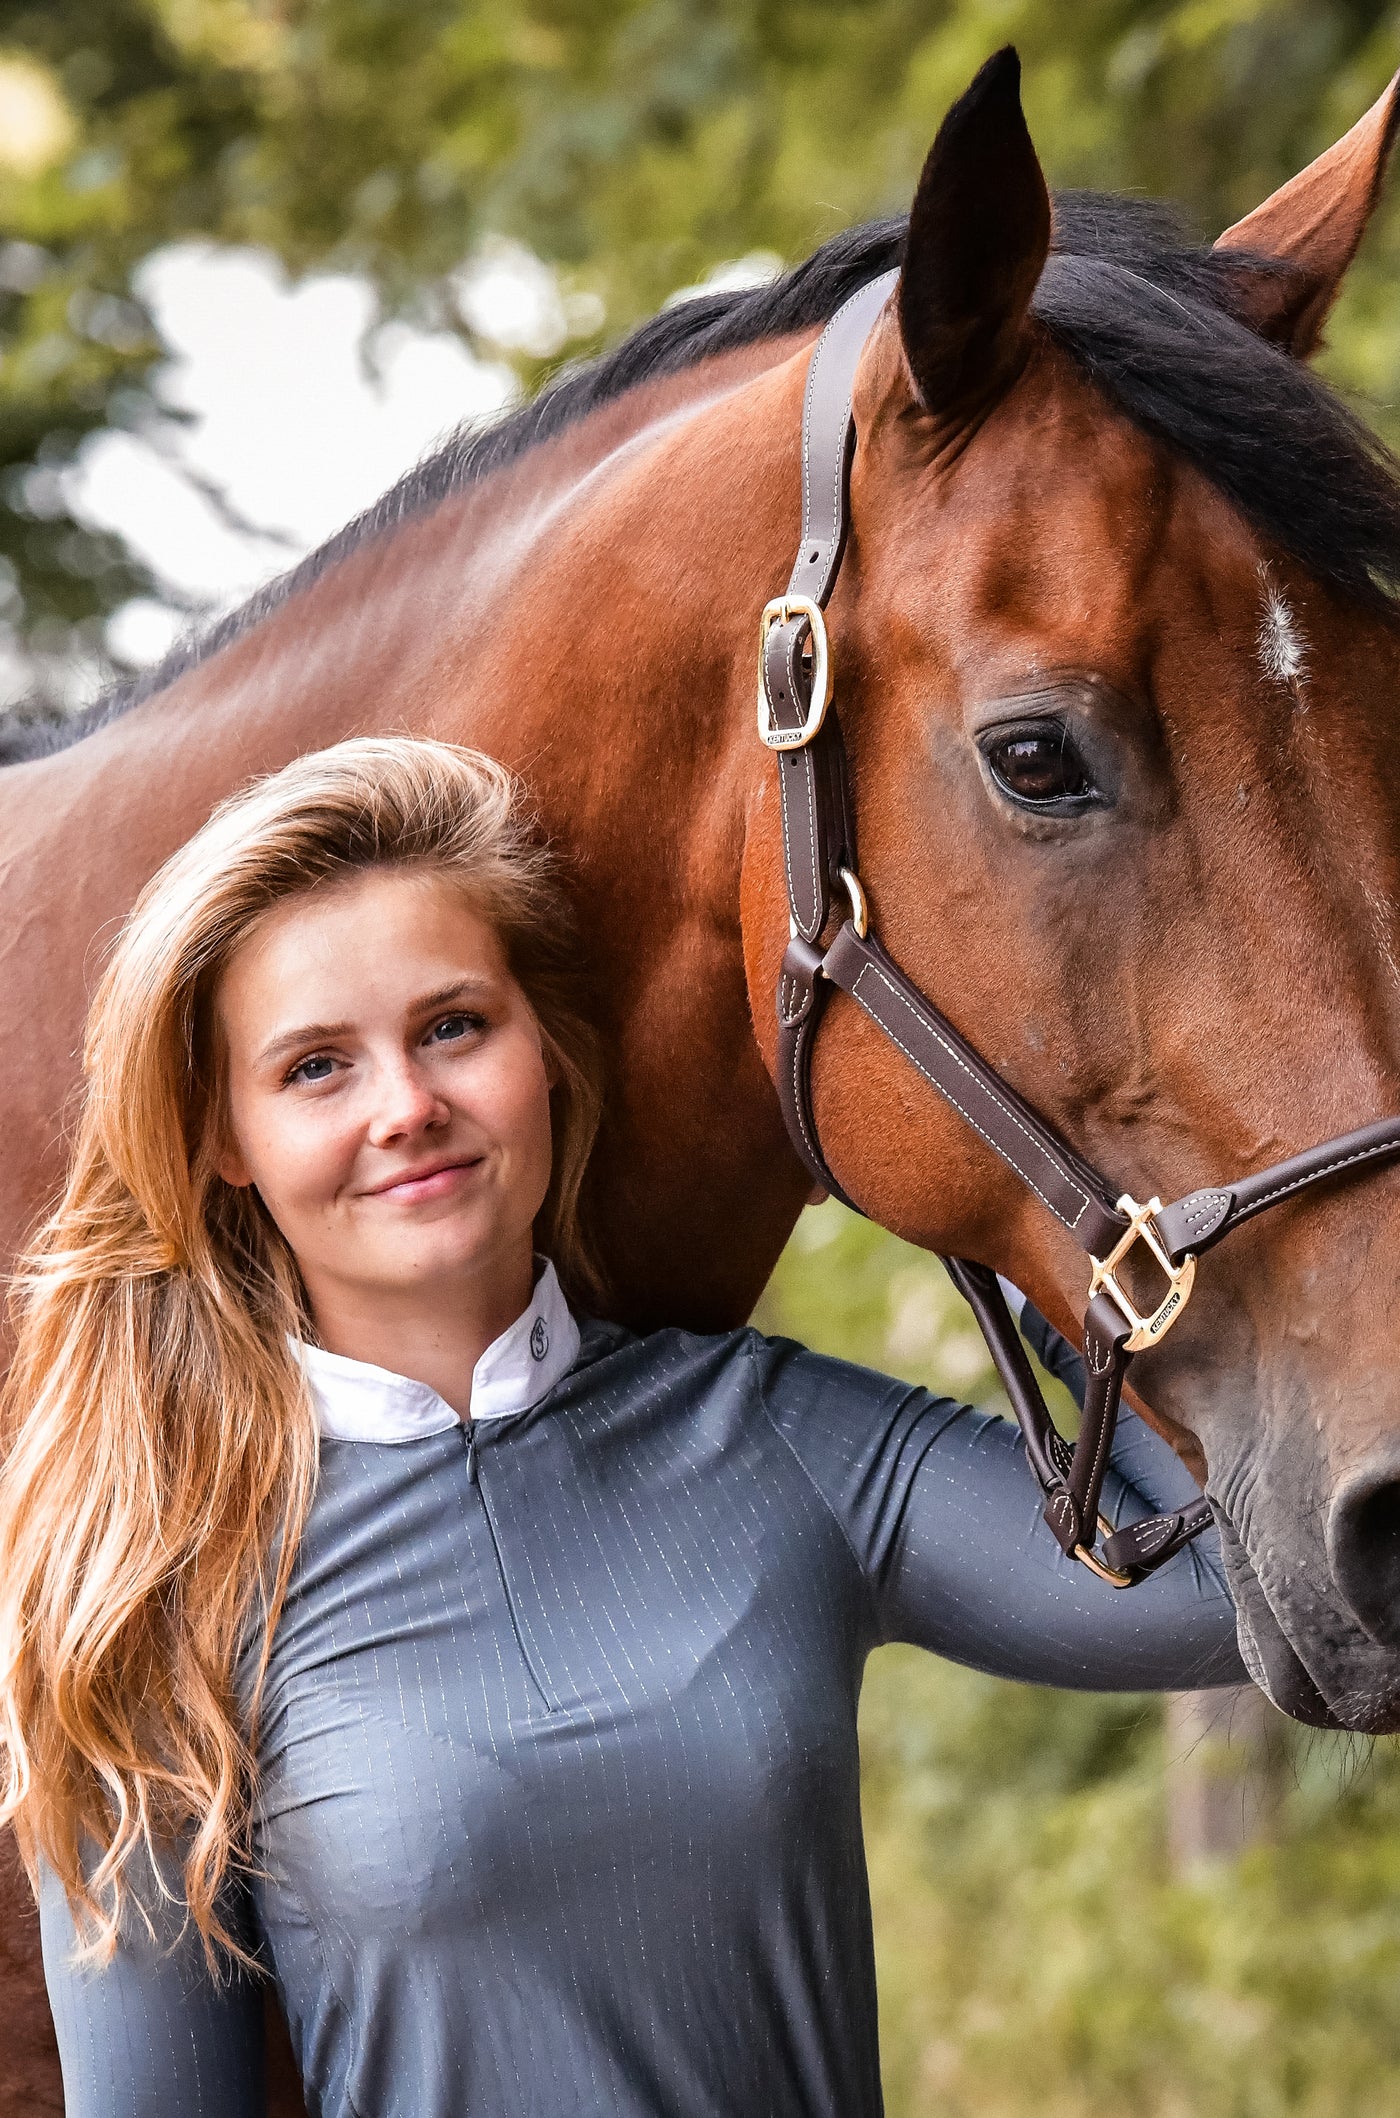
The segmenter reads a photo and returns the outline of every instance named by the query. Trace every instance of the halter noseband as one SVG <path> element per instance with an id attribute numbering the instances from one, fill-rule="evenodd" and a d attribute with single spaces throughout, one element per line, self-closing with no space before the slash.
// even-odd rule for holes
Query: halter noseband
<path id="1" fill-rule="evenodd" d="M 970 1260 L 946 1259 L 951 1278 L 974 1310 L 1024 1435 L 1029 1462 L 1043 1492 L 1045 1517 L 1064 1551 L 1116 1587 L 1128 1587 L 1161 1565 L 1211 1521 L 1207 1499 L 1115 1530 L 1098 1509 L 1127 1366 L 1134 1354 L 1160 1343 L 1188 1304 L 1199 1256 L 1250 1217 L 1319 1183 L 1400 1156 L 1400 1117 L 1382 1120 L 1230 1184 L 1201 1189 L 1169 1205 L 1122 1196 L 986 1062 L 888 956 L 871 933 L 866 895 L 859 878 L 846 751 L 833 701 L 833 674 L 823 612 L 839 570 L 849 522 L 849 472 L 855 441 L 851 404 L 853 377 L 868 333 L 899 277 L 893 271 L 857 291 L 833 316 L 812 353 L 804 401 L 802 447 L 802 538 L 786 592 L 766 605 L 760 621 L 758 733 L 777 758 L 791 936 L 779 978 L 777 1087 L 788 1132 L 803 1162 L 822 1187 L 852 1205 L 826 1164 L 812 1109 L 810 1075 L 813 1040 L 831 988 L 845 991 L 1077 1239 L 1092 1261 L 1082 1340 L 1088 1383 L 1079 1437 L 1072 1447 L 1056 1429 L 994 1272 Z M 1166 1280 L 1158 1306 L 1142 1315 L 1118 1278 L 1119 1267 L 1142 1244 Z"/>

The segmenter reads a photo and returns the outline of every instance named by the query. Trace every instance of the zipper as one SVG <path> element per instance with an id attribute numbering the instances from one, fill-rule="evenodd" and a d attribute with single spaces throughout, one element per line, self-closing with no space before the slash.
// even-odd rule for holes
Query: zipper
<path id="1" fill-rule="evenodd" d="M 546 1712 L 551 1713 L 558 1711 L 556 1703 L 551 1697 L 544 1678 L 524 1637 L 507 1576 L 495 1521 L 482 1476 L 476 1438 L 476 1422 L 468 1418 L 462 1424 L 466 1447 L 466 1471 L 468 1482 L 479 1494 L 503 1599 L 517 1649 L 529 1680 Z"/>

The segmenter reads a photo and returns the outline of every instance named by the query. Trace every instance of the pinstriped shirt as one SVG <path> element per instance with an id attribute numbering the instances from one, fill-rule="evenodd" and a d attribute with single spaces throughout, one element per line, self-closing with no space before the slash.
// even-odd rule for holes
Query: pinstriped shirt
<path id="1" fill-rule="evenodd" d="M 1126 1597 L 1064 1562 L 1042 1524 L 1015 1430 L 1000 1420 L 748 1330 L 711 1338 L 590 1324 L 543 1396 L 488 1420 L 441 1419 L 404 1378 L 361 1376 L 360 1434 L 323 1369 L 321 1476 L 272 1652 L 260 1733 L 255 1877 L 232 1910 L 276 1981 L 314 2113 L 330 2118 L 872 2118 L 881 2110 L 870 1914 L 860 1827 L 856 1714 L 863 1662 L 877 1642 L 900 1639 L 1010 1677 L 1085 1688 L 1185 1688 L 1244 1679 L 1218 1559 L 1207 1538 Z M 105 1970 L 75 1971 L 63 1894 L 46 1878 L 40 1913 L 70 2118 L 255 2118 L 261 2111 L 261 1997 L 251 1979 L 212 1984 L 197 1945 L 155 1906 L 160 1947 L 131 1932 Z M 1171 1453 L 1126 1415 L 1107 1500 L 1132 1512 L 1177 1503 L 1193 1488 Z M 363 1406 L 387 1386 L 383 1418 L 407 1411 L 394 1383 L 420 1396 L 418 1430 L 371 1440 Z"/>

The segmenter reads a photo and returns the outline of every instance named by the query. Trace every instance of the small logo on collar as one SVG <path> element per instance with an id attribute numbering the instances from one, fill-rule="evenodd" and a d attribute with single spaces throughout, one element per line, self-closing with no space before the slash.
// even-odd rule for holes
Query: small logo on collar
<path id="1" fill-rule="evenodd" d="M 529 1344 L 532 1357 L 535 1362 L 542 1362 L 548 1354 L 550 1341 L 548 1329 L 544 1317 L 538 1316 L 535 1321 L 530 1337 Z"/>

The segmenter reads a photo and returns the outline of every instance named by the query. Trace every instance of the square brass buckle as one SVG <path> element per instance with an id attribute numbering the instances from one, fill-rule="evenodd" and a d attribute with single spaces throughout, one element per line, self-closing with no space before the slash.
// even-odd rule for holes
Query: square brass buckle
<path id="1" fill-rule="evenodd" d="M 1160 1240 L 1153 1217 L 1161 1210 L 1161 1200 L 1155 1196 L 1142 1206 L 1126 1193 L 1117 1200 L 1118 1210 L 1129 1217 L 1129 1224 L 1106 1259 L 1091 1258 L 1090 1301 L 1101 1288 L 1108 1293 L 1131 1328 L 1125 1350 L 1135 1353 L 1159 1344 L 1184 1309 L 1192 1291 L 1196 1267 L 1195 1254 L 1188 1254 L 1178 1266 L 1173 1264 Z M 1141 1314 L 1115 1277 L 1116 1268 L 1138 1241 L 1144 1243 L 1167 1280 L 1168 1287 L 1157 1307 L 1147 1316 Z"/>
<path id="2" fill-rule="evenodd" d="M 781 751 L 802 748 L 811 741 L 821 727 L 833 693 L 828 640 L 822 610 L 813 600 L 799 595 L 774 598 L 764 607 L 760 621 L 758 692 L 758 732 L 761 740 L 771 749 Z M 764 679 L 764 658 L 768 635 L 773 626 L 799 616 L 807 620 L 811 636 L 813 661 L 811 698 L 802 725 L 793 729 L 780 729 L 772 723 Z"/>

